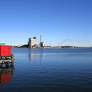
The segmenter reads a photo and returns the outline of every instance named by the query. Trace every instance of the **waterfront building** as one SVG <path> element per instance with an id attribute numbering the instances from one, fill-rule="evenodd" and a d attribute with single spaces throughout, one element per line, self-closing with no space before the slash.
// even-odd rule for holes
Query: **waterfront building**
<path id="1" fill-rule="evenodd" d="M 29 38 L 29 48 L 36 48 L 37 44 L 37 38 L 35 37 L 31 38 Z"/>
<path id="2" fill-rule="evenodd" d="M 45 47 L 46 45 L 46 43 L 45 42 L 41 42 L 40 45 L 41 47 Z"/>

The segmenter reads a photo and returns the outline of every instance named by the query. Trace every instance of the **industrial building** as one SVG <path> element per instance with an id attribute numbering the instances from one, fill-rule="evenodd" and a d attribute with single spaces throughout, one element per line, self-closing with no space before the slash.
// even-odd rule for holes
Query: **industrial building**
<path id="1" fill-rule="evenodd" d="M 40 45 L 40 47 L 45 47 L 46 45 L 46 43 L 45 42 L 41 42 Z"/>
<path id="2" fill-rule="evenodd" d="M 29 48 L 36 48 L 37 44 L 37 38 L 35 37 L 31 38 L 29 38 Z"/>

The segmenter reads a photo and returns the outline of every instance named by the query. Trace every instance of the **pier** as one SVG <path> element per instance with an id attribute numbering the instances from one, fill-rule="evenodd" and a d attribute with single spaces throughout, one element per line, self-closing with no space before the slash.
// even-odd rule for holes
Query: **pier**
<path id="1" fill-rule="evenodd" d="M 14 56 L 15 55 L 11 54 L 11 46 L 0 46 L 0 67 L 9 67 L 14 66 Z"/>

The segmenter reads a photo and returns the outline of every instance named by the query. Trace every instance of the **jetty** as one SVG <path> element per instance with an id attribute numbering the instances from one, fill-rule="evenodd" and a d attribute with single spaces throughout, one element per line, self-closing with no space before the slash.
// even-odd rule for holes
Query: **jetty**
<path id="1" fill-rule="evenodd" d="M 4 66 L 6 67 L 10 67 L 14 66 L 14 56 L 15 55 L 11 54 L 11 46 L 0 46 L 0 68 Z"/>

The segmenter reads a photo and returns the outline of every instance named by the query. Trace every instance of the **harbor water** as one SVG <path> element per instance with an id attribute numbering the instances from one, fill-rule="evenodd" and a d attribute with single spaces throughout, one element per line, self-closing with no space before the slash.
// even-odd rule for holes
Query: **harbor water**
<path id="1" fill-rule="evenodd" d="M 15 57 L 15 63 L 14 67 L 10 68 L 11 69 L 0 68 L 0 92 L 14 92 L 18 91 L 25 92 L 92 92 L 92 49 L 90 48 L 78 48 L 60 49 L 32 49 L 20 48 L 16 48 L 11 50 Z M 6 76 L 4 75 L 6 74 L 10 75 L 8 77 L 4 77 L 4 80 L 2 76 Z"/>

